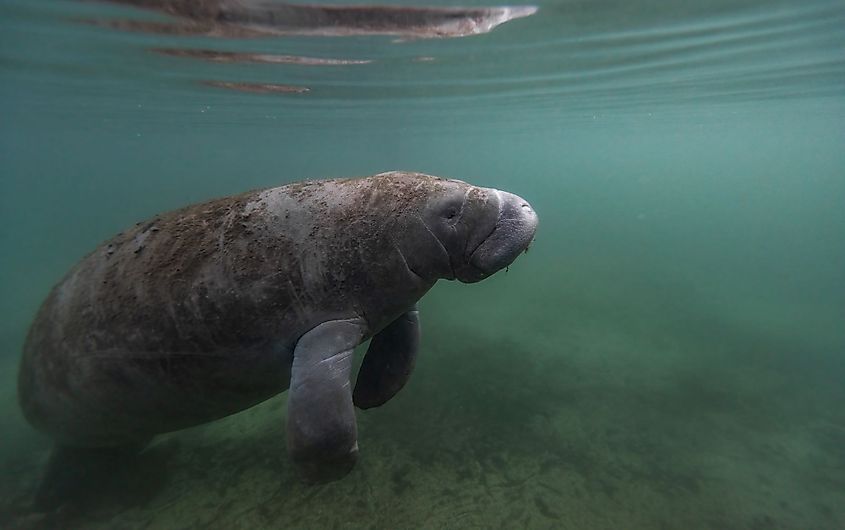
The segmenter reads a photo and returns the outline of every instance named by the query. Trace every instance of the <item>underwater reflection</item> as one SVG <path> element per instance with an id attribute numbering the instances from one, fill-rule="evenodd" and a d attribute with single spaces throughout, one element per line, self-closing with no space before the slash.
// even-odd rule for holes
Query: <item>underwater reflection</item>
<path id="1" fill-rule="evenodd" d="M 229 52 L 214 50 L 167 48 L 154 48 L 153 52 L 163 55 L 196 59 L 220 63 L 254 63 L 277 64 L 290 64 L 314 66 L 338 66 L 368 64 L 373 61 L 370 60 L 337 59 L 275 54 Z"/>
<path id="2" fill-rule="evenodd" d="M 210 87 L 227 89 L 250 93 L 261 94 L 293 94 L 306 93 L 310 91 L 309 87 L 282 84 L 268 83 L 254 83 L 207 80 L 202 82 L 202 84 Z"/>
<path id="3" fill-rule="evenodd" d="M 455 7 L 414 7 L 362 5 L 356 6 L 292 4 L 260 0 L 103 0 L 109 3 L 134 6 L 174 17 L 173 22 L 125 18 L 106 18 L 84 19 L 83 23 L 127 31 L 136 31 L 160 35 L 195 36 L 222 38 L 246 38 L 290 36 L 333 37 L 379 35 L 396 37 L 395 42 L 417 39 L 461 37 L 485 33 L 510 20 L 530 16 L 538 10 L 533 6 L 506 6 L 467 8 Z M 372 60 L 335 57 L 314 57 L 286 54 L 167 47 L 150 49 L 155 54 L 226 64 L 240 63 L 317 66 L 345 66 L 370 64 Z M 204 79 L 199 81 L 201 85 L 258 94 L 302 94 L 311 90 L 300 82 L 289 84 L 269 80 L 234 82 Z M 413 60 L 419 62 L 435 60 L 427 56 Z"/>
<path id="4" fill-rule="evenodd" d="M 350 6 L 281 3 L 264 0 L 106 0 L 112 3 L 131 5 L 178 17 L 179 21 L 171 23 L 124 19 L 100 19 L 87 21 L 94 24 L 122 29 L 172 35 L 201 35 L 218 37 L 243 38 L 273 35 L 347 36 L 360 35 L 388 35 L 408 39 L 461 37 L 485 33 L 508 21 L 532 15 L 538 10 L 535 6 L 505 6 L 472 8 L 452 7 Z"/>

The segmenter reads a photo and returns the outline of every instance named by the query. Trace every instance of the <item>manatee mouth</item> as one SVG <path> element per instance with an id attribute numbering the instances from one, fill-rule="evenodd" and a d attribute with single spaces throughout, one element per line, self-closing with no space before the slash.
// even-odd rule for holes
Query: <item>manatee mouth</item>
<path id="1" fill-rule="evenodd" d="M 500 200 L 500 209 L 498 219 L 492 231 L 471 253 L 467 261 L 467 267 L 458 274 L 459 280 L 466 283 L 479 281 L 510 265 L 520 254 L 527 251 L 534 239 L 538 223 L 538 217 L 529 203 L 517 195 L 496 190 Z"/>

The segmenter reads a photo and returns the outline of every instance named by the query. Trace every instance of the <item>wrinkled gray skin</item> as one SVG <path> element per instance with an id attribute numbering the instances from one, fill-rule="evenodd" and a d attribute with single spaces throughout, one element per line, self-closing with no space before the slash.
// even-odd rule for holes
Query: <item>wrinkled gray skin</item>
<path id="1" fill-rule="evenodd" d="M 62 452 L 140 448 L 154 435 L 207 422 L 245 409 L 288 389 L 287 440 L 291 457 L 306 481 L 325 481 L 342 477 L 353 467 L 358 452 L 354 409 L 380 406 L 398 392 L 410 377 L 419 343 L 419 324 L 415 303 L 441 278 L 476 283 L 510 264 L 533 240 L 538 217 L 524 200 L 512 194 L 416 173 L 392 172 L 365 178 L 305 182 L 219 199 L 161 215 L 117 235 L 80 261 L 52 291 L 37 314 L 26 342 L 19 377 L 19 399 L 27 420 L 58 443 L 51 468 L 61 467 Z M 350 388 L 350 372 L 354 347 L 372 337 L 353 392 Z M 48 469 L 46 481 L 61 470 Z"/>

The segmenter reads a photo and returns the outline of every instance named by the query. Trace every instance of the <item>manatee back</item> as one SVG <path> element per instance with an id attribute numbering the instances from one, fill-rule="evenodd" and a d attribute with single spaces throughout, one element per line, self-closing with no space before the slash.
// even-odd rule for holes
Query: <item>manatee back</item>
<path id="1" fill-rule="evenodd" d="M 308 182 L 252 192 L 196 205 L 151 218 L 108 240 L 77 264 L 48 296 L 35 319 L 26 342 L 19 380 L 20 404 L 31 423 L 59 439 L 92 445 L 173 430 L 204 422 L 241 410 L 287 389 L 293 347 L 302 334 L 325 320 L 359 317 L 371 324 L 373 334 L 404 312 L 434 283 L 409 280 L 407 267 L 394 244 L 393 222 L 399 217 L 416 213 L 410 206 L 426 196 L 419 177 L 410 174 Z"/>
<path id="2" fill-rule="evenodd" d="M 36 316 L 26 341 L 19 377 L 19 397 L 26 416 L 36 426 L 60 439 L 89 441 L 94 445 L 124 437 L 132 438 L 200 423 L 246 408 L 286 388 L 291 349 L 297 336 L 311 325 L 297 311 L 299 241 L 290 238 L 256 201 L 261 192 L 253 192 L 204 203 L 157 216 L 113 237 L 80 261 L 49 294 Z"/>

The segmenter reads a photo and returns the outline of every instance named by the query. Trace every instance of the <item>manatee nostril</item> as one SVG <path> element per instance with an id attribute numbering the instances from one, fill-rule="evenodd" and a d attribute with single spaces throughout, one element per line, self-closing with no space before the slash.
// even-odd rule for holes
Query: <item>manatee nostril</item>
<path id="1" fill-rule="evenodd" d="M 522 203 L 520 208 L 530 211 L 531 209 L 530 205 L 527 203 Z"/>

